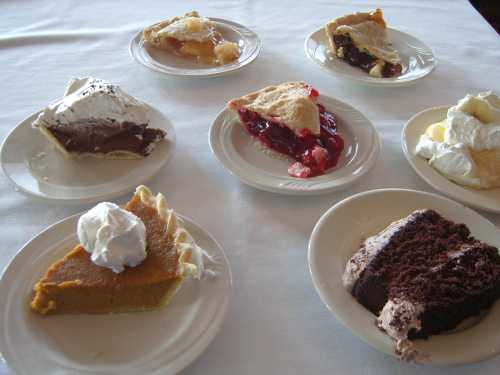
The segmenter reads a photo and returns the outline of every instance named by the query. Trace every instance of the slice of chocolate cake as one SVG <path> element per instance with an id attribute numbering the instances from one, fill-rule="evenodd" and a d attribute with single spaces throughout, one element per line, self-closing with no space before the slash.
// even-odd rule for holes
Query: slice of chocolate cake
<path id="1" fill-rule="evenodd" d="M 477 316 L 492 305 L 500 295 L 500 255 L 498 249 L 488 245 L 472 237 L 468 228 L 463 224 L 456 224 L 444 218 L 432 209 L 417 210 L 405 218 L 392 223 L 381 232 L 365 240 L 356 254 L 348 261 L 342 281 L 359 303 L 378 316 L 375 324 L 396 341 L 395 353 L 403 359 L 412 360 L 418 355 L 411 341 L 454 329 L 466 318 Z"/>

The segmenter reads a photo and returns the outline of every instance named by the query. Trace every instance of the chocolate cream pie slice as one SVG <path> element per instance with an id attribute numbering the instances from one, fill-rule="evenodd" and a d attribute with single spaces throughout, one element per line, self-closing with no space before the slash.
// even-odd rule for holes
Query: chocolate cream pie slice
<path id="1" fill-rule="evenodd" d="M 364 240 L 359 249 L 347 263 L 343 279 L 343 284 L 360 304 L 377 316 L 376 325 L 394 340 L 395 352 L 401 359 L 408 360 L 423 359 L 433 353 L 419 353 L 413 343 L 413 339 L 426 339 L 430 336 L 440 334 L 454 329 L 467 318 L 477 317 L 491 307 L 500 296 L 500 259 L 499 250 L 473 237 L 465 224 L 458 224 L 448 220 L 432 209 L 421 209 L 413 212 L 406 217 L 392 223 L 382 231 Z"/>
<path id="2" fill-rule="evenodd" d="M 386 26 L 381 9 L 377 9 L 369 13 L 356 13 L 343 16 L 336 19 L 328 23 L 325 27 L 326 36 L 329 42 L 329 48 L 331 52 L 335 57 L 345 61 L 351 65 L 359 68 L 373 76 L 386 78 L 400 75 L 402 71 L 401 59 L 398 53 L 391 45 L 387 38 L 386 31 Z"/>
<path id="3" fill-rule="evenodd" d="M 196 279 L 200 279 L 204 271 L 203 259 L 207 254 L 198 247 L 173 210 L 169 209 L 162 194 L 153 195 L 147 187 L 139 186 L 124 210 L 111 203 L 103 202 L 81 217 L 78 226 L 78 232 L 81 243 L 70 249 L 66 255 L 52 264 L 34 287 L 34 294 L 29 307 L 35 312 L 44 315 L 51 314 L 114 313 L 156 310 L 167 304 L 178 290 L 187 275 L 191 275 Z"/>
<path id="4" fill-rule="evenodd" d="M 344 147 L 343 140 L 337 131 L 337 122 L 335 114 L 327 110 L 324 106 L 317 102 L 319 92 L 309 85 L 303 82 L 288 82 L 275 86 L 271 86 L 230 101 L 227 106 L 238 115 L 240 122 L 245 128 L 249 134 L 263 150 L 273 156 L 294 160 L 288 170 L 290 176 L 300 178 L 306 178 L 324 174 L 329 169 L 335 167 Z"/>
<path id="5" fill-rule="evenodd" d="M 162 129 L 149 128 L 148 107 L 144 104 L 126 93 L 117 86 L 100 79 L 89 77 L 74 79 L 70 81 L 63 98 L 52 103 L 42 111 L 32 125 L 35 128 L 39 129 L 46 138 L 55 145 L 60 152 L 67 157 L 79 157 L 90 156 L 109 159 L 138 159 L 148 156 L 153 150 L 157 144 L 165 139 L 166 134 Z"/>
<path id="6" fill-rule="evenodd" d="M 175 54 L 184 57 L 191 58 L 201 63 L 217 65 L 225 65 L 238 59 L 240 55 L 240 50 L 238 44 L 224 39 L 221 33 L 217 31 L 215 23 L 207 18 L 201 17 L 195 10 L 179 17 L 173 17 L 155 24 L 144 29 L 143 34 L 144 40 L 155 47 Z"/>

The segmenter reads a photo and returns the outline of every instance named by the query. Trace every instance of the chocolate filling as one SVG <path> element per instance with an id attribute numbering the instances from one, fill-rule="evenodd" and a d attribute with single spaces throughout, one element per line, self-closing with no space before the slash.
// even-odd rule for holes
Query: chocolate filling
<path id="1" fill-rule="evenodd" d="M 152 149 L 151 145 L 158 142 L 164 138 L 166 133 L 159 129 L 147 128 L 147 124 L 137 124 L 129 122 L 119 123 L 112 119 L 90 119 L 68 124 L 64 124 L 60 123 L 46 127 L 58 141 L 65 147 L 68 152 L 83 153 L 107 153 L 115 151 L 127 151 L 144 156 L 148 156 Z"/>
<path id="2" fill-rule="evenodd" d="M 349 35 L 335 34 L 333 37 L 335 45 L 337 49 L 343 48 L 343 55 L 342 59 L 349 63 L 350 65 L 361 68 L 363 70 L 368 73 L 377 63 L 378 59 L 375 57 L 365 52 L 360 51 L 354 44 Z M 401 74 L 402 66 L 399 64 L 393 64 L 386 61 L 381 72 L 382 77 L 386 78 Z"/>

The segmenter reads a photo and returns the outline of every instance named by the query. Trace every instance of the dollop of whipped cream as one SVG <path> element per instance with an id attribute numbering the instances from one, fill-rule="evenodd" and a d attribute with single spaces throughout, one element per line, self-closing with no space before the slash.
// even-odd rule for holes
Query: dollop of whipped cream
<path id="1" fill-rule="evenodd" d="M 429 164 L 449 179 L 462 185 L 478 188 L 491 188 L 500 186 L 500 117 L 500 98 L 491 92 L 485 92 L 475 96 L 469 95 L 459 101 L 457 105 L 450 108 L 447 113 L 447 118 L 442 122 L 430 125 L 425 134 L 421 136 L 416 147 L 416 154 L 429 160 Z"/>
<path id="2" fill-rule="evenodd" d="M 132 122 L 138 124 L 147 124 L 149 120 L 147 115 L 148 109 L 146 105 L 123 91 L 119 87 L 101 79 L 90 77 L 84 78 L 75 78 L 70 81 L 62 98 L 51 103 L 40 113 L 38 117 L 33 123 L 33 127 L 47 126 L 57 123 L 65 124 L 74 123 L 82 120 L 95 119 L 106 119 L 113 120 L 119 123 L 128 122 Z"/>
<path id="3" fill-rule="evenodd" d="M 107 202 L 101 202 L 79 218 L 77 229 L 77 233 L 80 243 L 86 251 L 90 253 L 92 262 L 99 266 L 106 267 L 117 273 L 124 271 L 125 266 L 134 267 L 141 263 L 146 257 L 146 229 L 144 224 L 141 219 L 132 213 L 119 207 L 118 205 Z"/>
<path id="4" fill-rule="evenodd" d="M 201 42 L 213 39 L 215 30 L 213 23 L 208 18 L 202 17 L 189 16 L 187 17 L 183 17 L 171 23 L 164 28 L 158 31 L 158 36 L 172 37 L 181 41 L 189 41 L 191 40 Z"/>

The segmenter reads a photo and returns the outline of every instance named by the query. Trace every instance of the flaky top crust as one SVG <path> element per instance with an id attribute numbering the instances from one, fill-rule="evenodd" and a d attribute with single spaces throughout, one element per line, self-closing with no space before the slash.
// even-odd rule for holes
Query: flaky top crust
<path id="1" fill-rule="evenodd" d="M 340 17 L 326 24 L 325 31 L 328 41 L 330 50 L 335 56 L 337 52 L 333 37 L 334 34 L 348 34 L 359 49 L 366 50 L 374 56 L 384 61 L 387 61 L 393 64 L 400 64 L 400 58 L 398 54 L 385 40 L 386 24 L 384 20 L 382 10 L 378 8 L 371 12 L 360 12 Z M 356 28 L 352 28 L 352 26 L 363 24 Z"/>
<path id="2" fill-rule="evenodd" d="M 161 47 L 162 38 L 157 33 L 162 30 L 171 24 L 175 22 L 185 18 L 190 17 L 200 18 L 200 14 L 196 11 L 192 11 L 187 13 L 182 16 L 175 16 L 147 27 L 143 31 L 143 36 L 146 41 L 157 47 Z"/>
<path id="3" fill-rule="evenodd" d="M 241 108 L 245 108 L 250 110 L 256 112 L 265 119 L 279 121 L 297 132 L 305 128 L 309 129 L 313 134 L 320 134 L 319 111 L 315 99 L 311 94 L 311 86 L 303 82 L 287 82 L 279 85 L 267 87 L 232 100 L 228 103 L 228 107 L 236 111 Z"/>
<path id="4" fill-rule="evenodd" d="M 325 26 L 326 30 L 329 35 L 333 34 L 337 28 L 343 25 L 353 25 L 368 21 L 372 21 L 376 23 L 385 29 L 386 28 L 386 24 L 383 18 L 382 9 L 378 8 L 371 12 L 359 12 L 343 16 L 336 19 L 330 22 Z"/>

